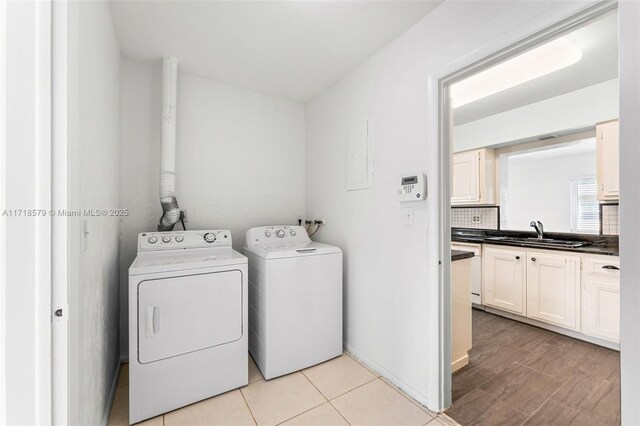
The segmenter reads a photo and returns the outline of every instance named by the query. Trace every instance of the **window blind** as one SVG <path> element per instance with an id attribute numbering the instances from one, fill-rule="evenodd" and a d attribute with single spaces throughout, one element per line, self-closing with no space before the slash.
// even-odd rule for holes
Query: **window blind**
<path id="1" fill-rule="evenodd" d="M 579 177 L 570 179 L 571 205 L 571 231 L 578 233 L 599 233 L 600 224 L 599 221 L 599 207 L 597 197 L 597 189 L 595 176 L 589 176 L 587 177 Z"/>

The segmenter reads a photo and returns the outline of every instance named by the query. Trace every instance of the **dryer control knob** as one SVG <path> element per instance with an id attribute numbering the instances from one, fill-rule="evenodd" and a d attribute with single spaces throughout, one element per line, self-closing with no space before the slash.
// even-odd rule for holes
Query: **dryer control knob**
<path id="1" fill-rule="evenodd" d="M 148 238 L 148 242 L 152 244 L 155 244 L 157 242 L 157 238 L 153 236 L 152 236 Z"/>
<path id="2" fill-rule="evenodd" d="M 270 231 L 266 231 L 264 234 L 266 238 L 267 236 L 267 238 L 271 237 L 272 233 Z"/>
<path id="3" fill-rule="evenodd" d="M 216 238 L 215 234 L 211 233 L 207 233 L 204 235 L 204 239 L 207 243 L 211 243 L 215 242 Z"/>
<path id="4" fill-rule="evenodd" d="M 171 237 L 166 236 L 162 238 L 162 241 L 165 243 L 169 243 L 171 241 Z"/>
<path id="5" fill-rule="evenodd" d="M 178 242 L 182 242 L 184 239 L 184 237 L 180 235 L 179 235 L 175 237 L 175 241 Z"/>
<path id="6" fill-rule="evenodd" d="M 296 235 L 296 231 L 294 230 L 290 230 L 290 234 L 291 236 L 295 236 Z"/>
<path id="7" fill-rule="evenodd" d="M 284 230 L 281 229 L 276 231 L 276 235 L 278 238 L 282 238 L 286 235 L 285 234 Z"/>

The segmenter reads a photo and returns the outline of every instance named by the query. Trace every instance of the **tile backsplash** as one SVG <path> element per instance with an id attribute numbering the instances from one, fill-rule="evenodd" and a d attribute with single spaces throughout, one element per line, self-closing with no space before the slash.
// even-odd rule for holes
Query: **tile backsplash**
<path id="1" fill-rule="evenodd" d="M 451 212 L 451 227 L 456 228 L 467 228 L 482 229 L 499 230 L 499 208 L 496 206 L 487 206 L 485 207 L 452 207 Z"/>
<path id="2" fill-rule="evenodd" d="M 619 235 L 619 204 L 604 204 L 600 206 L 601 234 L 604 235 Z"/>

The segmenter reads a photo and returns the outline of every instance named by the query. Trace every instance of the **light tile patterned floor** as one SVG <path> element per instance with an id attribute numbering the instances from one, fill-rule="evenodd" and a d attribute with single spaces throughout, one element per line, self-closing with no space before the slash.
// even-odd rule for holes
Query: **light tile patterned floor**
<path id="1" fill-rule="evenodd" d="M 249 356 L 249 384 L 243 388 L 207 399 L 140 423 L 145 426 L 220 425 L 276 425 L 299 426 L 387 425 L 446 426 L 454 424 L 450 418 L 438 416 L 420 405 L 348 355 L 344 355 L 316 366 L 278 378 L 266 381 Z M 128 425 L 128 365 L 123 365 L 109 423 L 110 426 Z"/>

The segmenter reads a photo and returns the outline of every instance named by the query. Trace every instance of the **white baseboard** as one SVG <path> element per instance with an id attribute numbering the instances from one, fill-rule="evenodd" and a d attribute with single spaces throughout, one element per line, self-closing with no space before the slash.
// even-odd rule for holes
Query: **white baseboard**
<path id="1" fill-rule="evenodd" d="M 110 416 L 118 384 L 119 377 L 122 364 L 119 361 L 116 369 L 114 379 L 113 377 L 111 388 L 109 393 L 107 402 L 105 406 L 105 409 L 103 414 L 102 425 L 108 426 Z"/>
<path id="2" fill-rule="evenodd" d="M 464 356 L 457 360 L 453 362 L 452 363 L 452 373 L 453 373 L 465 366 L 469 364 L 470 360 L 469 361 L 469 356 L 470 355 L 466 354 Z"/>
<path id="3" fill-rule="evenodd" d="M 401 380 L 386 369 L 364 356 L 352 347 L 345 343 L 345 351 L 353 357 L 388 381 L 393 385 L 401 390 L 421 405 L 430 410 L 433 411 L 427 404 L 427 397 L 422 393 Z"/>

